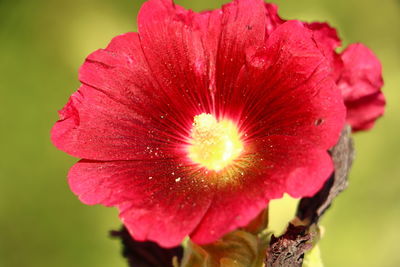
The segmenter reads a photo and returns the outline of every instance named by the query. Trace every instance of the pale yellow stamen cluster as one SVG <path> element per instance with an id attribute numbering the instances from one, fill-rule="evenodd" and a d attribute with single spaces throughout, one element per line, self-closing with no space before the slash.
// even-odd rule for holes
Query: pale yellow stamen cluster
<path id="1" fill-rule="evenodd" d="M 219 171 L 221 170 L 230 164 L 240 155 L 243 150 L 243 146 L 236 126 L 230 120 L 223 120 L 219 122 L 217 120 L 212 114 L 203 113 L 202 114 L 195 116 L 191 135 L 191 144 L 189 147 L 189 156 L 191 160 L 210 170 Z"/>

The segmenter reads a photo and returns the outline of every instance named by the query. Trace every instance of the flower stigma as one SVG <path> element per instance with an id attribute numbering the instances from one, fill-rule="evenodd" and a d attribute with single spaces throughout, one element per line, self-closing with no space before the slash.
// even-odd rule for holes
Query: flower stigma
<path id="1" fill-rule="evenodd" d="M 241 153 L 243 150 L 243 145 L 237 128 L 235 124 L 228 120 L 223 120 L 219 122 L 217 120 L 212 114 L 203 113 L 194 117 L 193 127 L 191 134 L 191 139 L 188 156 L 191 160 L 210 170 L 219 171 L 231 164 Z"/>

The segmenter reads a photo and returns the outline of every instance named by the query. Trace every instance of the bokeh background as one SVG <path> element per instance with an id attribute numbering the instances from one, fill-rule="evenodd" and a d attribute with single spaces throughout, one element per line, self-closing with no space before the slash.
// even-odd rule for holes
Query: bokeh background
<path id="1" fill-rule="evenodd" d="M 98 206 L 91 207 L 81 204 L 70 191 L 66 182 L 67 170 L 76 160 L 53 147 L 49 140 L 49 130 L 57 118 L 57 111 L 66 103 L 69 96 L 78 87 L 77 72 L 86 55 L 95 50 L 106 46 L 112 37 L 136 29 L 136 15 L 143 1 L 127 0 L 72 0 L 66 1 L 44 0 L 0 0 L 0 150 L 0 267 L 71 267 L 122 267 L 126 264 L 120 256 L 120 244 L 108 237 L 108 230 L 120 228 L 115 209 Z M 277 0 L 282 17 L 310 21 L 328 21 L 338 29 L 345 45 L 355 42 L 363 42 L 376 53 L 383 63 L 385 84 L 384 91 L 388 101 L 386 114 L 371 132 L 356 134 L 355 139 L 357 156 L 350 178 L 350 187 L 336 201 L 323 220 L 325 234 L 321 244 L 323 259 L 327 267 L 365 266 L 400 267 L 399 239 L 400 227 L 400 112 L 399 108 L 400 90 L 400 2 L 396 0 Z M 178 4 L 197 10 L 216 8 L 228 1 L 214 0 L 178 0 Z M 285 201 L 274 205 L 273 224 L 283 223 L 294 202 Z"/>

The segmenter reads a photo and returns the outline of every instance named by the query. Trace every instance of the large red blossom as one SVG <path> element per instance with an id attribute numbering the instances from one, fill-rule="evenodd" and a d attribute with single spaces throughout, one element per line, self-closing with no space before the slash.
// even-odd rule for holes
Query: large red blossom
<path id="1" fill-rule="evenodd" d="M 319 190 L 333 170 L 332 162 L 327 152 L 336 142 L 345 122 L 345 110 L 341 93 L 335 83 L 330 62 L 315 42 L 313 31 L 298 21 L 282 21 L 276 14 L 276 7 L 259 0 L 236 0 L 219 10 L 197 13 L 176 6 L 169 0 L 150 0 L 144 4 L 138 17 L 139 33 L 128 33 L 114 38 L 106 49 L 101 49 L 88 56 L 80 71 L 81 86 L 60 113 L 60 119 L 52 130 L 52 140 L 57 147 L 70 154 L 83 159 L 73 166 L 68 175 L 71 189 L 85 204 L 100 204 L 119 207 L 121 219 L 136 240 L 153 240 L 165 247 L 176 246 L 187 235 L 200 244 L 211 242 L 232 230 L 245 225 L 264 209 L 271 199 L 280 198 L 285 192 L 294 197 L 312 196 Z M 237 128 L 241 146 L 240 154 L 221 170 L 213 170 L 194 162 L 188 150 L 192 143 L 195 120 L 201 113 L 204 119 L 215 119 L 214 123 L 226 123 Z M 200 127 L 198 132 L 213 135 L 212 129 Z"/>

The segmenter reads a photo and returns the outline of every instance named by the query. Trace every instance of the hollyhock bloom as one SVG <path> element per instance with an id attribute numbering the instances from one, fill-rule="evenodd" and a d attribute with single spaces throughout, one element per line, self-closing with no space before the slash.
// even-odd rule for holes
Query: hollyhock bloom
<path id="1" fill-rule="evenodd" d="M 186 235 L 199 244 L 208 243 L 237 228 L 246 225 L 263 210 L 271 199 L 280 198 L 285 192 L 294 197 L 312 196 L 319 190 L 332 172 L 332 162 L 327 152 L 336 142 L 345 122 L 345 109 L 342 96 L 334 81 L 330 63 L 313 40 L 313 32 L 298 21 L 283 22 L 276 14 L 276 7 L 259 0 L 235 0 L 218 10 L 196 13 L 173 4 L 170 0 L 150 0 L 143 5 L 138 17 L 138 33 L 128 33 L 114 38 L 106 49 L 101 49 L 88 56 L 78 75 L 82 85 L 60 112 L 60 119 L 52 129 L 52 141 L 60 149 L 72 155 L 83 159 L 73 166 L 68 175 L 71 189 L 85 204 L 100 204 L 118 207 L 123 222 L 135 239 L 155 241 L 165 247 L 177 246 Z"/>
<path id="2" fill-rule="evenodd" d="M 337 83 L 343 94 L 347 111 L 347 121 L 352 127 L 354 131 L 365 130 L 372 128 L 377 118 L 383 115 L 385 106 L 385 101 L 384 96 L 380 89 L 383 85 L 382 74 L 382 68 L 380 62 L 368 48 L 361 44 L 352 44 L 340 55 L 343 62 L 343 67 L 341 75 Z"/>

